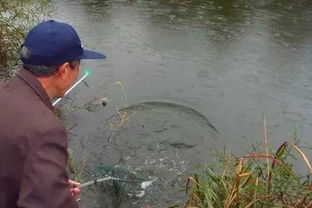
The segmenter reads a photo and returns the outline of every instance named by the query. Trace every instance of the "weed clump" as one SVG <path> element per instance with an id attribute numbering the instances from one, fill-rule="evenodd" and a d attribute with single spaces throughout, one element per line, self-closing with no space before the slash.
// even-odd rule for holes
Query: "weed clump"
<path id="1" fill-rule="evenodd" d="M 269 207 L 290 207 L 303 208 L 312 207 L 312 185 L 311 181 L 312 171 L 312 167 L 305 153 L 297 145 L 285 141 L 273 154 L 250 154 L 238 157 L 234 155 L 225 153 L 216 155 L 218 162 L 214 165 L 210 165 L 204 168 L 199 172 L 188 178 L 186 192 L 188 193 L 189 199 L 184 207 L 204 207 L 215 208 L 222 207 L 227 208 L 242 207 L 246 208 Z M 299 157 L 308 168 L 308 173 L 299 173 L 295 169 L 294 162 L 298 162 Z"/>
<path id="2" fill-rule="evenodd" d="M 27 32 L 31 27 L 45 18 L 51 14 L 51 10 L 48 3 L 48 0 L 0 0 L 0 63 L 0 79 L 4 79 L 9 77 L 13 74 L 16 67 L 18 63 L 20 50 L 22 41 L 24 37 Z"/>

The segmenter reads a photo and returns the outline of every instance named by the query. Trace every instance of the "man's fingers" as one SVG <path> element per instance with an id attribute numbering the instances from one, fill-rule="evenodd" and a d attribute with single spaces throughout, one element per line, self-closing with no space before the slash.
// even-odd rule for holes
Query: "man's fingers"
<path id="1" fill-rule="evenodd" d="M 78 188 L 74 188 L 73 191 L 77 196 L 80 192 L 80 189 Z"/>
<path id="2" fill-rule="evenodd" d="M 73 198 L 74 197 L 75 197 L 80 194 L 80 189 L 78 188 L 75 188 L 71 189 L 71 190 Z"/>
<path id="3" fill-rule="evenodd" d="M 79 187 L 80 183 L 72 180 L 70 180 L 68 181 L 71 187 Z"/>
<path id="4" fill-rule="evenodd" d="M 72 180 L 68 180 L 69 183 L 71 187 L 72 198 L 73 196 L 74 198 L 78 196 L 80 194 L 80 190 L 79 187 L 80 183 L 77 182 Z"/>

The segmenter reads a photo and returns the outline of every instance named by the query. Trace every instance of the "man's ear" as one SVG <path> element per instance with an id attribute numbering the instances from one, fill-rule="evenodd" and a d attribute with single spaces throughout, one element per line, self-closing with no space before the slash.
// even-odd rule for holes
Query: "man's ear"
<path id="1" fill-rule="evenodd" d="M 62 80 L 68 79 L 67 78 L 69 75 L 70 66 L 68 62 L 63 63 L 65 64 L 60 65 L 56 74 L 57 78 L 61 79 Z"/>

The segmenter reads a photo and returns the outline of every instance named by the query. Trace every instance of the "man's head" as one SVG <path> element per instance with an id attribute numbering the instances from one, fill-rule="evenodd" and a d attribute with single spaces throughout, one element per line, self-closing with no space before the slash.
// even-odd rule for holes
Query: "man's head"
<path id="1" fill-rule="evenodd" d="M 56 98 L 63 97 L 65 93 L 75 81 L 79 75 L 80 59 L 75 61 L 70 61 L 66 62 L 56 65 L 48 65 L 50 66 L 39 65 L 23 64 L 23 68 L 35 75 L 36 77 L 45 89 L 48 94 L 49 94 L 50 98 Z"/>
<path id="2" fill-rule="evenodd" d="M 93 51 L 85 50 L 74 28 L 66 23 L 57 22 L 53 20 L 49 20 L 38 24 L 27 35 L 25 41 L 22 45 L 21 55 L 21 59 L 23 63 L 23 67 L 37 77 L 51 98 L 62 97 L 69 88 L 75 81 L 79 74 L 80 59 L 104 59 L 105 55 Z"/>

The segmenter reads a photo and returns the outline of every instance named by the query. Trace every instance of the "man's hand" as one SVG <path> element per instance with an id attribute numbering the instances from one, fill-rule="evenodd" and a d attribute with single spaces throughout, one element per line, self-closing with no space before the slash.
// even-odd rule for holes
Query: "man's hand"
<path id="1" fill-rule="evenodd" d="M 68 181 L 69 183 L 71 188 L 71 192 L 74 199 L 75 198 L 79 195 L 80 191 L 79 187 L 80 183 L 70 180 Z"/>

